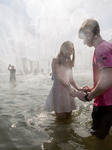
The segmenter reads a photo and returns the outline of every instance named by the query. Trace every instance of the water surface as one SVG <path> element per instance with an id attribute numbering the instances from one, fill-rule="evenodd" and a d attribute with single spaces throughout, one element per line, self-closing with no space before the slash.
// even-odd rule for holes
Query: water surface
<path id="1" fill-rule="evenodd" d="M 94 102 L 84 103 L 76 98 L 77 108 L 72 114 L 71 118 L 66 120 L 58 120 L 53 112 L 49 113 L 44 110 L 44 106 L 45 100 L 47 96 L 52 85 L 52 81 L 50 75 L 17 75 L 17 83 L 9 83 L 9 75 L 5 74 L 0 76 L 0 150 L 112 150 L 112 140 L 111 131 L 105 140 L 100 140 L 94 136 L 91 136 L 88 130 L 91 126 L 92 121 L 91 119 L 91 115 L 93 103 Z M 74 77 L 77 83 L 81 86 L 87 85 L 92 86 L 92 75 L 85 73 L 78 73 L 74 75 Z"/>

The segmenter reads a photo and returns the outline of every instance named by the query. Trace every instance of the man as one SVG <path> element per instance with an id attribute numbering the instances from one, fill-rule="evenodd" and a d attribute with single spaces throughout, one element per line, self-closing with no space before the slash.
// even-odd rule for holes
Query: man
<path id="1" fill-rule="evenodd" d="M 15 81 L 16 79 L 15 74 L 16 70 L 14 66 L 11 66 L 11 64 L 9 64 L 8 69 L 10 72 L 10 81 Z"/>
<path id="2" fill-rule="evenodd" d="M 87 19 L 86 22 L 85 20 L 79 30 L 79 38 L 82 39 L 83 39 L 84 43 L 85 44 L 90 47 L 95 47 L 95 49 L 93 59 L 93 75 L 94 87 L 92 88 L 90 88 L 86 86 L 85 89 L 89 93 L 84 96 L 82 93 L 82 97 L 80 94 L 79 97 L 79 98 L 84 101 L 92 101 L 90 100 L 94 99 L 94 104 L 93 108 L 92 117 L 93 120 L 91 133 L 95 135 L 101 139 L 104 139 L 108 134 L 112 124 L 112 44 L 102 39 L 101 35 L 100 34 L 100 29 L 99 25 L 97 21 L 93 19 Z"/>

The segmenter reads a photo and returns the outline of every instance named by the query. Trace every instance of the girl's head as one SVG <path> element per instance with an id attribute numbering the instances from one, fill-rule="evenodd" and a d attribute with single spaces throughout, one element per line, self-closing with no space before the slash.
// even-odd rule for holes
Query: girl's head
<path id="1" fill-rule="evenodd" d="M 61 46 L 60 51 L 58 55 L 59 64 L 67 65 L 65 64 L 68 63 L 69 63 L 70 67 L 73 67 L 74 65 L 75 52 L 74 48 L 74 44 L 73 43 L 69 41 L 65 41 Z"/>

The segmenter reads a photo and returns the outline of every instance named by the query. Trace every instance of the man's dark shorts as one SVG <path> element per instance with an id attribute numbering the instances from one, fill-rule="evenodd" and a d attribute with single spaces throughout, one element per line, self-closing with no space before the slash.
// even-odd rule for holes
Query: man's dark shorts
<path id="1" fill-rule="evenodd" d="M 94 135 L 95 135 L 101 139 L 103 139 L 107 136 L 112 125 L 112 106 L 93 106 L 92 118 L 93 120 L 92 129 L 95 130 Z"/>

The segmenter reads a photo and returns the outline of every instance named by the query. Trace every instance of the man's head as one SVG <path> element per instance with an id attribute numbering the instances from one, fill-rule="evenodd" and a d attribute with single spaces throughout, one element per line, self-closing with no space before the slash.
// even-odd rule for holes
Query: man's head
<path id="1" fill-rule="evenodd" d="M 93 46 L 94 41 L 96 37 L 100 36 L 100 29 L 99 25 L 97 21 L 93 19 L 88 19 L 82 23 L 82 25 L 79 30 L 79 38 L 80 38 L 84 40 L 84 44 L 85 44 L 90 47 Z"/>

